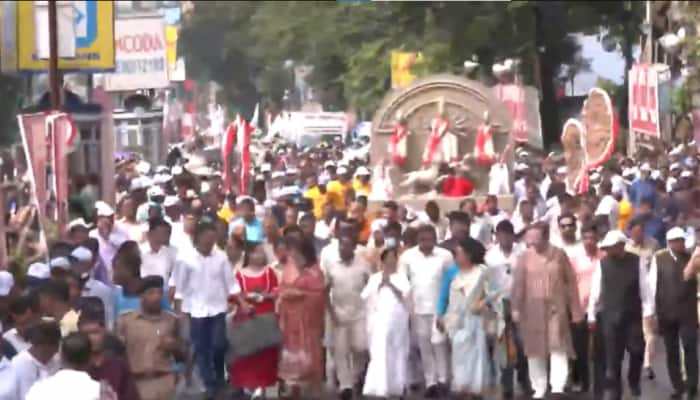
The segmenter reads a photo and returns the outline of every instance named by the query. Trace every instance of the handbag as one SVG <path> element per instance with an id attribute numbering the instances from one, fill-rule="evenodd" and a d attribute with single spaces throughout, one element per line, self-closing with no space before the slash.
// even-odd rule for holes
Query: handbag
<path id="1" fill-rule="evenodd" d="M 283 336 L 277 322 L 277 317 L 270 312 L 265 314 L 254 314 L 249 319 L 239 322 L 234 323 L 228 333 L 228 341 L 231 347 L 231 353 L 234 358 L 246 357 L 274 347 L 279 347 L 283 342 Z"/>
<path id="2" fill-rule="evenodd" d="M 231 350 L 231 355 L 235 358 L 240 358 L 250 356 L 271 348 L 278 347 L 283 343 L 283 336 L 278 324 L 277 318 L 274 313 L 267 313 L 263 314 L 254 314 L 245 320 L 232 322 L 226 336 Z M 266 272 L 268 291 L 270 287 L 269 272 L 269 268 Z M 244 286 L 244 293 L 246 289 Z"/>

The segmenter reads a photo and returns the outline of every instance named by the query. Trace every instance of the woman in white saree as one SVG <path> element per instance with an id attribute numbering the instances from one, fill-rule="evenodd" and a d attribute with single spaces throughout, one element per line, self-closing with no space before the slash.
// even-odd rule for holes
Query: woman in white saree
<path id="1" fill-rule="evenodd" d="M 367 316 L 370 360 L 367 371 L 363 391 L 364 396 L 382 397 L 386 398 L 403 396 L 407 384 L 408 360 L 410 342 L 409 335 L 409 309 L 407 303 L 409 296 L 410 284 L 405 276 L 396 272 L 398 257 L 397 249 L 392 247 L 384 250 L 381 254 L 382 270 L 371 276 L 361 295 L 368 307 L 368 312 Z"/>
<path id="2" fill-rule="evenodd" d="M 465 241 L 460 243 L 457 247 L 455 262 L 459 270 L 452 281 L 449 290 L 449 299 L 447 311 L 444 317 L 444 325 L 450 339 L 452 350 L 452 393 L 471 396 L 466 398 L 480 398 L 486 388 L 493 383 L 495 377 L 487 342 L 487 335 L 482 315 L 485 310 L 487 299 L 487 272 L 485 267 L 474 263 L 472 255 L 476 252 L 470 248 L 471 244 Z"/>

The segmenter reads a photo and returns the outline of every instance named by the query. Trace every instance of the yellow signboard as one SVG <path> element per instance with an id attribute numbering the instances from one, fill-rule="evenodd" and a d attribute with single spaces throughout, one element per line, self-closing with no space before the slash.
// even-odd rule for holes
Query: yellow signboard
<path id="1" fill-rule="evenodd" d="M 74 8 L 74 20 L 76 35 L 76 58 L 59 58 L 59 69 L 66 71 L 88 72 L 93 71 L 110 71 L 114 69 L 115 63 L 114 18 L 114 5 L 112 0 L 85 0 L 73 2 Z M 48 60 L 36 58 L 36 36 L 33 1 L 19 1 L 15 2 L 17 9 L 17 69 L 22 72 L 33 72 L 44 71 L 48 69 Z"/>
<path id="2" fill-rule="evenodd" d="M 391 74 L 392 88 L 399 88 L 404 87 L 410 84 L 415 80 L 416 76 L 413 74 L 411 69 L 415 63 L 421 61 L 421 54 L 416 52 L 412 52 L 392 51 L 391 56 Z"/>
<path id="3" fill-rule="evenodd" d="M 178 31 L 178 27 L 173 25 L 169 25 L 165 27 L 166 49 L 166 54 L 169 71 L 174 70 L 177 60 L 177 51 Z"/>

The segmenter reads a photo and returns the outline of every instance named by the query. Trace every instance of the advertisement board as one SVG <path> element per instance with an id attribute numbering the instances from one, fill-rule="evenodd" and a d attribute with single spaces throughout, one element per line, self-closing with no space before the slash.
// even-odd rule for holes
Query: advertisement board
<path id="1" fill-rule="evenodd" d="M 73 7 L 75 38 L 75 58 L 59 58 L 59 69 L 70 72 L 110 71 L 114 68 L 115 59 L 114 38 L 114 6 L 113 1 L 107 0 L 79 0 L 73 2 Z M 42 72 L 48 70 L 48 60 L 40 58 L 37 52 L 37 30 L 35 24 L 35 5 L 33 1 L 12 2 L 16 7 L 17 39 L 16 43 L 17 51 L 17 70 L 21 72 Z"/>
<path id="2" fill-rule="evenodd" d="M 161 17 L 131 17 L 117 20 L 115 25 L 116 57 L 115 73 L 104 74 L 104 89 L 108 91 L 127 91 L 143 89 L 163 88 L 169 86 L 167 50 L 164 23 Z"/>
<path id="3" fill-rule="evenodd" d="M 660 136 L 658 94 L 659 96 L 658 73 L 653 65 L 637 64 L 632 67 L 629 72 L 629 124 L 631 132 L 636 132 L 658 137 Z"/>

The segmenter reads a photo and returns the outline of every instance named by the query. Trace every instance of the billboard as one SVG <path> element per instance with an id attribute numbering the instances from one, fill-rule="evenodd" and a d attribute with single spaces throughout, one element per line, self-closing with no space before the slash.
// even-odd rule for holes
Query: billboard
<path id="1" fill-rule="evenodd" d="M 135 17 L 116 20 L 115 34 L 116 48 L 116 65 L 114 73 L 104 74 L 104 90 L 109 91 L 127 91 L 143 89 L 163 88 L 169 86 L 167 49 L 164 23 L 161 17 Z"/>
<path id="2" fill-rule="evenodd" d="M 631 131 L 658 137 L 660 136 L 659 115 L 659 106 L 658 102 L 659 90 L 658 73 L 653 65 L 637 64 L 632 67 L 629 72 L 629 126 Z"/>
<path id="3" fill-rule="evenodd" d="M 113 1 L 81 0 L 73 2 L 73 16 L 75 36 L 75 58 L 59 58 L 59 69 L 70 72 L 91 71 L 111 71 L 114 67 L 114 6 Z M 17 39 L 16 43 L 17 51 L 17 70 L 21 72 L 42 72 L 48 70 L 48 60 L 40 58 L 37 52 L 37 36 L 39 32 L 35 26 L 35 5 L 33 1 L 10 2 L 16 6 Z"/>

